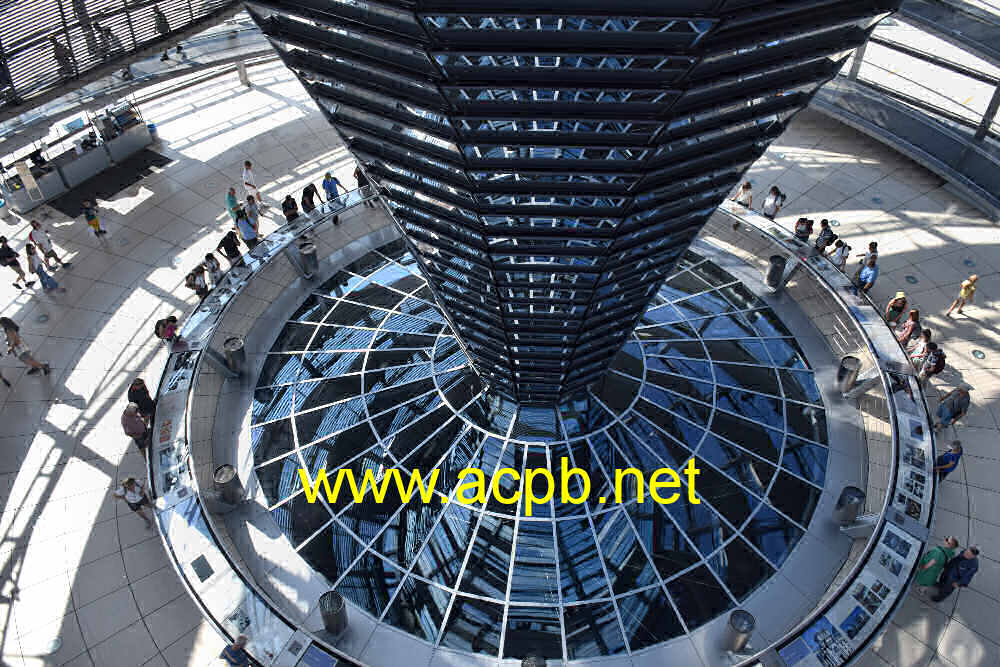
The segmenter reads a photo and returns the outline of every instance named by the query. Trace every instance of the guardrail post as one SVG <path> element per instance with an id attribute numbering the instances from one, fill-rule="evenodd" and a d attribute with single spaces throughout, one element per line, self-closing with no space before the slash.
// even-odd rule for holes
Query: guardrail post
<path id="1" fill-rule="evenodd" d="M 843 527 L 849 526 L 856 521 L 864 504 L 866 496 L 863 490 L 853 486 L 846 486 L 842 491 L 836 504 L 833 514 L 833 520 Z"/>
<path id="2" fill-rule="evenodd" d="M 858 76 L 864 58 L 867 42 L 860 44 L 855 51 L 851 68 L 847 77 L 852 80 L 856 80 Z"/>
<path id="3" fill-rule="evenodd" d="M 212 348 L 207 347 L 202 351 L 204 351 L 206 359 L 212 363 L 220 373 L 230 379 L 235 379 L 239 377 L 239 373 L 233 371 L 229 366 L 225 358 Z"/>
<path id="4" fill-rule="evenodd" d="M 756 624 L 755 616 L 744 610 L 738 609 L 731 613 L 726 627 L 725 648 L 728 655 L 736 657 L 745 652 L 749 649 L 749 641 Z"/>
<path id="5" fill-rule="evenodd" d="M 240 83 L 244 85 L 249 88 L 252 86 L 249 80 L 245 61 L 240 60 L 236 62 L 236 67 Z"/>
<path id="6" fill-rule="evenodd" d="M 977 141 L 981 141 L 986 137 L 1000 107 L 1000 84 L 995 89 L 990 101 L 985 112 L 982 120 L 975 133 L 974 138 Z"/>

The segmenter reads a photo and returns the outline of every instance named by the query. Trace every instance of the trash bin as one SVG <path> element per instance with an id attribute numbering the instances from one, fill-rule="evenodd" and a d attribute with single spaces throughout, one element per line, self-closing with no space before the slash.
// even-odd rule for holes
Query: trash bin
<path id="1" fill-rule="evenodd" d="M 787 263 L 787 257 L 780 255 L 773 255 L 769 258 L 770 262 L 765 279 L 765 283 L 773 289 L 779 289 L 782 283 L 782 279 Z"/>
<path id="2" fill-rule="evenodd" d="M 244 339 L 240 337 L 231 337 L 224 341 L 223 347 L 226 363 L 230 370 L 238 374 L 242 374 L 246 366 L 245 344 Z"/>
<path id="3" fill-rule="evenodd" d="M 153 142 L 159 141 L 158 132 L 156 124 L 152 122 L 147 123 L 147 128 L 151 138 Z"/>
<path id="4" fill-rule="evenodd" d="M 842 526 L 847 526 L 855 522 L 864 504 L 866 496 L 862 490 L 853 486 L 846 486 L 842 491 L 839 497 L 833 514 L 833 518 L 835 522 Z"/>
<path id="5" fill-rule="evenodd" d="M 861 368 L 861 361 L 857 358 L 849 355 L 842 358 L 837 374 L 837 385 L 842 394 L 848 393 L 854 386 Z"/>
<path id="6" fill-rule="evenodd" d="M 348 621 L 346 604 L 344 598 L 340 593 L 331 590 L 326 592 L 320 596 L 319 603 L 320 612 L 325 630 L 335 636 L 341 635 L 347 628 Z"/>
<path id="7" fill-rule="evenodd" d="M 306 238 L 298 242 L 298 251 L 304 274 L 307 279 L 312 277 L 318 272 L 318 261 L 315 244 Z"/>
<path id="8" fill-rule="evenodd" d="M 227 503 L 233 505 L 240 503 L 243 499 L 243 488 L 236 471 L 233 466 L 226 464 L 215 468 L 214 477 L 215 488 L 222 500 Z"/>
<path id="9" fill-rule="evenodd" d="M 743 650 L 747 645 L 756 624 L 754 616 L 748 612 L 744 610 L 737 609 L 731 613 L 727 627 L 726 646 L 726 650 L 732 652 L 737 653 Z"/>

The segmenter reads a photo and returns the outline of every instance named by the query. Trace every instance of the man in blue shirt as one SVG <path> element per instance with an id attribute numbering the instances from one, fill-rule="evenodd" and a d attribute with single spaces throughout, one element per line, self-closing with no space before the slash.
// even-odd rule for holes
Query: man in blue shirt
<path id="1" fill-rule="evenodd" d="M 328 201 L 336 198 L 339 194 L 338 190 L 343 188 L 346 193 L 346 188 L 344 188 L 338 179 L 329 172 L 325 172 L 324 179 L 322 182 L 322 186 L 326 194 Z"/>
<path id="2" fill-rule="evenodd" d="M 956 468 L 961 458 L 963 451 L 960 441 L 956 440 L 952 442 L 950 450 L 938 457 L 933 471 L 937 472 L 939 481 L 942 480 Z"/>
<path id="3" fill-rule="evenodd" d="M 941 602 L 952 593 L 960 587 L 967 587 L 978 570 L 978 557 L 979 551 L 977 547 L 969 547 L 960 554 L 951 559 L 945 567 L 938 584 L 938 593 L 932 597 L 933 602 Z"/>
<path id="4" fill-rule="evenodd" d="M 232 645 L 226 647 L 222 652 L 219 657 L 232 667 L 249 667 L 250 663 L 250 657 L 244 648 L 247 644 L 248 638 L 243 635 L 239 635 Z"/>
<path id="5" fill-rule="evenodd" d="M 868 292 L 875 283 L 879 274 L 879 270 L 876 264 L 876 260 L 873 256 L 865 265 L 861 270 L 858 277 L 858 286 L 864 292 Z"/>

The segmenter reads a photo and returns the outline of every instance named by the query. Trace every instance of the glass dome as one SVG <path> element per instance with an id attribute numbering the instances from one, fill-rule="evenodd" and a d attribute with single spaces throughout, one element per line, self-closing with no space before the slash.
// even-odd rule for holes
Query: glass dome
<path id="1" fill-rule="evenodd" d="M 495 656 L 520 658 L 530 655 L 569 660 L 638 651 L 691 631 L 741 602 L 776 572 L 807 528 L 823 487 L 827 458 L 825 412 L 813 374 L 794 339 L 768 306 L 713 262 L 690 251 L 651 303 L 641 323 L 602 382 L 552 408 L 520 407 L 485 387 L 472 370 L 410 254 L 396 241 L 344 268 L 310 295 L 279 334 L 259 377 L 252 408 L 252 442 L 256 471 L 274 518 L 301 556 L 357 607 L 378 619 L 436 645 Z M 437 502 L 454 498 L 460 470 L 478 466 L 489 476 L 498 468 L 558 470 L 562 459 L 590 474 L 591 490 L 585 502 L 536 504 L 528 517 L 524 503 L 504 504 L 491 494 L 484 503 Z M 379 477 L 395 467 L 409 480 L 410 471 L 440 469 L 435 501 L 425 505 L 417 496 L 404 504 L 390 493 L 382 503 L 356 503 L 344 492 L 334 502 L 308 502 L 299 478 L 300 467 L 313 477 L 324 467 L 332 482 L 337 469 L 350 468 L 359 481 L 367 469 Z M 634 467 L 649 474 L 662 466 L 680 471 L 692 456 L 700 472 L 695 486 L 700 503 L 660 504 L 627 491 L 621 503 L 613 502 L 614 470 Z M 503 477 L 502 496 L 519 490 L 511 477 Z M 572 479 L 569 491 L 580 496 L 579 479 Z"/>

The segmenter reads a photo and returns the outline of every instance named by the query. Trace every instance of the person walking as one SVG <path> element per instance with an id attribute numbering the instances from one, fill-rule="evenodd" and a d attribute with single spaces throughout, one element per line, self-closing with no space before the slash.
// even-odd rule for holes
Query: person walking
<path id="1" fill-rule="evenodd" d="M 925 359 L 928 352 L 927 345 L 932 341 L 932 334 L 931 330 L 927 328 L 923 328 L 918 338 L 909 345 L 906 350 L 915 368 L 920 369 Z"/>
<path id="2" fill-rule="evenodd" d="M 940 402 L 937 411 L 937 421 L 935 424 L 935 431 L 941 431 L 944 427 L 954 425 L 955 422 L 966 414 L 971 404 L 971 397 L 968 389 L 961 387 L 956 387 L 943 397 Z"/>
<path id="3" fill-rule="evenodd" d="M 902 291 L 897 291 L 894 297 L 887 303 L 885 314 L 885 320 L 887 324 L 892 325 L 898 324 L 901 317 L 907 306 L 908 302 L 904 292 Z"/>
<path id="4" fill-rule="evenodd" d="M 299 216 L 298 206 L 291 194 L 287 194 L 282 203 L 282 210 L 287 222 L 291 223 L 293 221 Z"/>
<path id="5" fill-rule="evenodd" d="M 823 218 L 820 222 L 820 232 L 817 237 L 815 243 L 815 247 L 818 253 L 823 254 L 827 247 L 834 243 L 837 238 L 831 228 L 828 220 Z"/>
<path id="6" fill-rule="evenodd" d="M 834 248 L 828 256 L 830 260 L 839 271 L 845 272 L 846 264 L 851 249 L 842 240 L 838 239 L 835 243 Z"/>
<path id="7" fill-rule="evenodd" d="M 236 195 L 236 190 L 234 187 L 230 187 L 226 196 L 226 203 L 227 211 L 235 225 L 237 216 L 237 212 L 240 208 L 238 199 Z"/>
<path id="8" fill-rule="evenodd" d="M 241 240 L 246 244 L 249 250 L 253 250 L 259 243 L 258 232 L 258 226 L 250 218 L 247 211 L 241 207 L 237 212 L 236 225 L 240 235 Z"/>
<path id="9" fill-rule="evenodd" d="M 961 315 L 962 309 L 967 303 L 972 303 L 976 289 L 976 284 L 978 280 L 978 275 L 974 274 L 960 284 L 960 289 L 959 296 L 955 299 L 946 313 L 946 316 L 950 317 L 953 310 L 957 308 L 956 312 Z"/>
<path id="10" fill-rule="evenodd" d="M 938 374 L 943 371 L 946 361 L 946 355 L 934 341 L 927 343 L 925 358 L 917 377 L 922 386 L 926 386 L 931 377 Z"/>
<path id="11" fill-rule="evenodd" d="M 121 417 L 121 423 L 124 433 L 133 439 L 140 453 L 144 453 L 151 440 L 151 433 L 148 423 L 139 412 L 138 404 L 129 402 L 125 408 Z"/>
<path id="12" fill-rule="evenodd" d="M 108 233 L 103 227 L 98 212 L 98 207 L 90 199 L 82 201 L 84 219 L 93 232 L 96 238 L 101 239 Z"/>
<path id="13" fill-rule="evenodd" d="M 876 260 L 873 256 L 862 268 L 857 277 L 856 284 L 859 289 L 866 293 L 873 287 L 878 277 L 879 271 Z"/>
<path id="14" fill-rule="evenodd" d="M 7 317 L 0 317 L 0 328 L 2 328 L 6 338 L 8 352 L 30 367 L 26 374 L 36 374 L 40 371 L 47 376 L 50 372 L 50 366 L 46 363 L 40 362 L 34 358 L 29 347 L 24 342 L 19 333 L 19 327 L 14 321 Z"/>
<path id="15" fill-rule="evenodd" d="M 51 271 L 53 268 L 49 260 L 54 260 L 61 268 L 69 268 L 72 264 L 68 262 L 63 262 L 59 256 L 55 251 L 50 237 L 48 233 L 37 220 L 31 220 L 30 223 L 32 230 L 29 234 L 29 241 L 34 244 L 44 259 L 45 265 Z"/>
<path id="16" fill-rule="evenodd" d="M 364 188 L 370 184 L 368 177 L 362 172 L 358 164 L 354 172 L 354 176 L 357 182 L 357 187 L 360 189 Z M 368 207 L 374 207 L 374 203 L 368 199 L 364 199 L 364 205 Z M 368 193 L 363 191 L 362 195 L 367 197 Z"/>
<path id="17" fill-rule="evenodd" d="M 153 523 L 144 508 L 152 506 L 143 484 L 139 482 L 133 477 L 128 477 L 123 480 L 118 488 L 113 491 L 114 496 L 123 500 L 128 505 L 130 509 L 144 519 L 147 529 L 153 530 Z"/>
<path id="18" fill-rule="evenodd" d="M 203 264 L 211 281 L 213 290 L 220 283 L 224 275 L 221 269 L 221 265 L 218 259 L 211 253 L 206 253 Z"/>
<path id="19" fill-rule="evenodd" d="M 28 263 L 29 271 L 37 275 L 42 287 L 45 292 L 52 292 L 57 291 L 61 293 L 65 293 L 66 289 L 60 287 L 57 281 L 47 273 L 44 263 L 32 243 L 28 243 L 25 247 L 26 258 Z"/>
<path id="20" fill-rule="evenodd" d="M 13 284 L 15 288 L 23 290 L 26 287 L 30 287 L 35 284 L 35 281 L 28 281 L 22 268 L 18 260 L 18 254 L 13 249 L 9 247 L 7 238 L 0 235 L 0 264 L 13 270 L 17 274 L 18 278 Z"/>
<path id="21" fill-rule="evenodd" d="M 248 198 L 255 199 L 262 207 L 264 204 L 257 185 L 257 181 L 252 169 L 252 164 L 248 159 L 244 164 L 242 176 L 244 185 Z"/>
<path id="22" fill-rule="evenodd" d="M 938 592 L 930 598 L 935 602 L 940 602 L 947 598 L 957 589 L 968 586 L 979 567 L 978 556 L 980 552 L 977 547 L 969 547 L 947 562 L 938 583 Z"/>
<path id="23" fill-rule="evenodd" d="M 772 186 L 762 205 L 761 210 L 763 216 L 771 220 L 775 218 L 780 209 L 784 204 L 787 198 L 785 194 L 781 192 L 777 186 Z"/>
<path id="24" fill-rule="evenodd" d="M 920 588 L 921 592 L 925 592 L 929 588 L 936 585 L 945 566 L 953 557 L 958 547 L 958 540 L 953 537 L 947 537 L 942 544 L 934 547 L 927 551 L 919 561 L 915 581 Z"/>
<path id="25" fill-rule="evenodd" d="M 127 395 L 128 401 L 137 405 L 138 411 L 141 416 L 149 422 L 152 418 L 155 412 L 156 402 L 151 396 L 148 388 L 141 378 L 135 378 L 130 385 Z"/>
<path id="26" fill-rule="evenodd" d="M 750 181 L 745 181 L 741 186 L 739 191 L 731 200 L 750 210 L 752 203 L 752 185 Z"/>
<path id="27" fill-rule="evenodd" d="M 898 341 L 905 346 L 916 339 L 920 335 L 922 328 L 919 319 L 919 311 L 916 309 L 911 309 L 907 318 L 899 332 L 896 335 Z"/>
<path id="28" fill-rule="evenodd" d="M 217 247 L 217 251 L 225 257 L 229 262 L 232 267 L 242 263 L 242 254 L 239 244 L 239 237 L 235 230 L 229 230 L 220 241 Z"/>
<path id="29" fill-rule="evenodd" d="M 241 635 L 236 638 L 232 644 L 224 648 L 218 657 L 231 667 L 249 667 L 251 663 L 249 654 L 246 652 L 245 647 L 248 641 L 247 636 Z"/>
<path id="30" fill-rule="evenodd" d="M 949 450 L 937 457 L 933 471 L 937 474 L 937 478 L 939 482 L 944 480 L 948 475 L 956 469 L 963 453 L 963 449 L 959 440 L 954 440 L 951 444 Z"/>
<path id="31" fill-rule="evenodd" d="M 325 172 L 323 181 L 321 182 L 328 201 L 335 199 L 339 196 L 339 190 L 343 189 L 346 194 L 346 188 L 344 188 L 338 179 L 329 172 Z"/>

